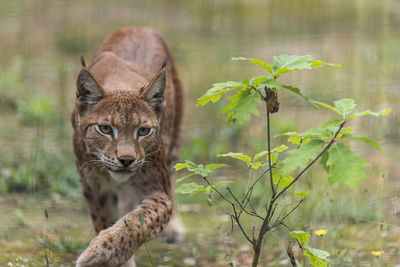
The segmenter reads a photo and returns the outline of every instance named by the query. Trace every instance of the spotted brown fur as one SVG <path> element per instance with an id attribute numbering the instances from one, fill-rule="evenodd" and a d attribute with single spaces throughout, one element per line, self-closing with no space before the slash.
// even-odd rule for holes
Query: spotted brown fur
<path id="1" fill-rule="evenodd" d="M 168 233 L 179 233 L 182 229 L 173 207 L 173 195 L 172 166 L 176 162 L 181 143 L 182 97 L 181 85 L 169 50 L 161 34 L 150 28 L 144 27 L 125 27 L 106 38 L 96 53 L 90 65 L 84 64 L 78 76 L 76 106 L 72 114 L 72 123 L 74 130 L 74 149 L 81 186 L 97 235 L 77 260 L 77 266 L 135 266 L 130 259 L 140 245 L 154 237 L 166 227 Z M 138 137 L 137 132 L 140 127 L 150 128 L 149 135 Z M 144 215 L 144 223 L 140 220 Z M 126 228 L 125 222 L 131 226 Z"/>

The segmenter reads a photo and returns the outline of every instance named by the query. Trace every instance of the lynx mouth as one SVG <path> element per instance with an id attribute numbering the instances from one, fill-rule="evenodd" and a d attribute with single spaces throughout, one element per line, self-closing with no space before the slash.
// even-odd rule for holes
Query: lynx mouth
<path id="1" fill-rule="evenodd" d="M 133 176 L 134 172 L 134 171 L 127 169 L 112 169 L 107 167 L 109 174 L 114 180 L 118 182 L 118 183 L 127 181 L 128 180 Z"/>
<path id="2" fill-rule="evenodd" d="M 120 174 L 124 174 L 133 173 L 133 170 L 125 169 L 116 169 L 118 170 L 109 169 L 110 171 L 116 173 Z"/>

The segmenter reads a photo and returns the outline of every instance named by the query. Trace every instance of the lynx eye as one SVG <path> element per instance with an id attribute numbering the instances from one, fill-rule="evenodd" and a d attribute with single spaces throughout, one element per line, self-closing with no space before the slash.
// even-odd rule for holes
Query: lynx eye
<path id="1" fill-rule="evenodd" d="M 138 130 L 138 136 L 146 136 L 150 134 L 152 129 L 150 128 L 144 127 L 140 127 Z"/>
<path id="2" fill-rule="evenodd" d="M 98 130 L 103 134 L 107 135 L 111 135 L 113 132 L 113 130 L 111 126 L 109 125 L 97 125 Z"/>

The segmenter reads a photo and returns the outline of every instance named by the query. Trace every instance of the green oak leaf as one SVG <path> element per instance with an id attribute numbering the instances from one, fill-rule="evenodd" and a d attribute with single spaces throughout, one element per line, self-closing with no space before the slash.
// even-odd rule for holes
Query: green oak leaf
<path id="1" fill-rule="evenodd" d="M 230 165 L 224 164 L 209 164 L 205 166 L 207 167 L 205 168 L 212 170 L 223 167 L 228 166 Z"/>
<path id="2" fill-rule="evenodd" d="M 327 162 L 329 158 L 329 153 L 328 151 L 324 151 L 321 157 L 320 162 L 320 163 L 327 172 L 329 172 L 329 167 L 327 166 Z"/>
<path id="3" fill-rule="evenodd" d="M 296 193 L 296 195 L 300 196 L 303 200 L 306 196 L 307 196 L 309 192 L 307 191 L 303 191 L 305 192 Z"/>
<path id="4" fill-rule="evenodd" d="M 274 168 L 272 169 L 273 183 L 276 184 L 279 182 L 278 186 L 281 188 L 284 188 L 288 186 L 294 179 L 290 174 L 283 175 L 282 172 L 282 170 L 277 168 Z"/>
<path id="5" fill-rule="evenodd" d="M 304 143 L 297 149 L 289 151 L 288 156 L 282 161 L 283 165 L 282 171 L 284 175 L 292 172 L 298 168 L 302 169 L 306 167 L 309 161 L 315 158 L 321 150 L 325 142 L 319 139 L 311 139 L 308 143 Z"/>
<path id="6" fill-rule="evenodd" d="M 250 167 L 254 169 L 258 169 L 258 168 L 265 165 L 264 163 L 257 161 L 258 162 L 253 162 L 248 165 L 252 166 Z"/>
<path id="7" fill-rule="evenodd" d="M 348 115 L 354 112 L 356 105 L 353 99 L 348 98 L 344 98 L 336 101 L 334 101 L 335 108 L 340 114 L 344 119 L 348 117 Z"/>
<path id="8" fill-rule="evenodd" d="M 342 135 L 341 138 L 353 139 L 357 140 L 362 141 L 370 145 L 381 152 L 382 153 L 389 158 L 391 157 L 385 152 L 377 141 L 367 137 L 350 133 L 346 133 Z"/>
<path id="9" fill-rule="evenodd" d="M 204 167 L 204 165 L 200 164 L 196 164 L 190 161 L 187 161 L 186 159 L 185 163 L 179 163 L 174 166 L 176 172 L 185 168 L 189 171 L 196 174 L 200 175 L 203 177 L 207 177 L 211 172 L 212 174 L 212 169 Z"/>
<path id="10" fill-rule="evenodd" d="M 307 256 L 311 264 L 316 267 L 326 267 L 331 263 L 328 258 L 330 255 L 328 252 L 321 250 L 309 247 L 310 246 L 306 245 L 304 247 L 304 255 Z"/>
<path id="11" fill-rule="evenodd" d="M 222 185 L 228 184 L 230 183 L 234 183 L 231 181 L 223 181 L 219 183 L 215 185 L 214 184 L 211 188 L 211 186 L 207 186 L 206 188 L 202 189 L 202 191 L 207 193 L 208 194 L 212 193 L 214 190 L 215 189 L 221 186 Z"/>
<path id="12" fill-rule="evenodd" d="M 273 68 L 275 77 L 279 77 L 280 74 L 295 70 L 311 69 L 311 68 L 325 65 L 337 67 L 341 67 L 341 65 L 335 64 L 314 60 L 312 56 L 310 55 L 298 56 L 300 55 L 288 55 L 284 54 L 282 55 L 273 57 L 275 66 Z"/>
<path id="13" fill-rule="evenodd" d="M 363 168 L 370 164 L 350 150 L 347 146 L 342 143 L 338 143 L 333 145 L 329 150 L 329 157 L 326 164 L 329 168 L 329 175 L 328 180 L 330 184 L 335 184 L 333 183 L 338 182 L 341 187 L 347 184 L 353 187 L 357 186 L 360 180 L 366 177 L 366 175 Z"/>
<path id="14" fill-rule="evenodd" d="M 253 161 L 256 161 L 260 159 L 268 154 L 268 151 L 262 151 L 258 153 L 253 157 Z"/>
<path id="15" fill-rule="evenodd" d="M 333 127 L 338 125 L 344 122 L 342 121 L 344 120 L 340 120 L 334 119 L 336 120 L 329 120 L 322 124 L 320 127 L 325 129 L 329 127 Z"/>
<path id="16" fill-rule="evenodd" d="M 262 151 L 258 153 L 253 157 L 253 161 L 256 161 L 262 158 L 263 157 L 268 155 L 268 151 L 266 150 L 267 151 Z M 280 145 L 282 146 L 276 147 L 270 151 L 272 152 L 270 153 L 278 153 L 286 150 L 289 148 L 285 145 Z"/>
<path id="17" fill-rule="evenodd" d="M 310 234 L 308 232 L 300 231 L 293 231 L 289 233 L 292 238 L 297 240 L 298 241 L 303 245 L 305 245 L 308 241 L 310 237 Z"/>
<path id="18" fill-rule="evenodd" d="M 245 121 L 250 119 L 250 115 L 252 114 L 259 117 L 259 112 L 257 104 L 262 102 L 260 96 L 256 91 L 246 88 L 241 90 L 235 95 L 228 97 L 231 102 L 220 111 L 227 112 L 227 120 L 240 124 L 241 124 Z"/>
<path id="19" fill-rule="evenodd" d="M 285 145 L 281 145 L 281 146 L 275 148 L 270 151 L 272 152 L 281 152 L 286 150 L 289 148 Z"/>
<path id="20" fill-rule="evenodd" d="M 251 58 L 239 57 L 235 57 L 231 59 L 234 60 L 246 60 L 256 64 L 266 69 L 272 74 L 273 72 L 273 68 L 266 62 L 260 60 L 256 58 Z"/>
<path id="21" fill-rule="evenodd" d="M 294 133 L 293 135 L 288 138 L 288 141 L 292 143 L 293 144 L 299 145 L 300 143 L 304 142 L 304 139 L 298 136 L 297 133 Z"/>
<path id="22" fill-rule="evenodd" d="M 301 56 L 295 55 L 291 55 L 281 54 L 283 55 L 273 57 L 273 60 L 275 65 L 273 68 L 275 72 L 275 76 L 279 76 L 280 74 L 295 70 L 310 69 L 311 69 L 311 63 L 313 59 L 314 58 L 310 55 Z"/>
<path id="23" fill-rule="evenodd" d="M 325 65 L 341 68 L 342 66 L 339 64 L 328 63 L 316 60 L 313 60 L 311 63 L 311 67 L 317 67 Z"/>
<path id="24" fill-rule="evenodd" d="M 348 120 L 352 120 L 351 119 L 365 116 L 369 115 L 378 117 L 378 116 L 390 114 L 391 110 L 392 109 L 388 108 L 378 112 L 374 112 L 370 110 L 369 109 L 361 112 L 356 113 L 351 116 L 348 117 Z"/>
<path id="25" fill-rule="evenodd" d="M 190 195 L 198 193 L 203 191 L 204 187 L 205 186 L 201 185 L 191 182 L 193 183 L 185 183 L 181 185 L 175 189 L 175 192 L 181 194 L 188 194 Z"/>
<path id="26" fill-rule="evenodd" d="M 228 152 L 230 153 L 220 154 L 216 156 L 219 157 L 229 157 L 237 159 L 242 161 L 248 164 L 252 163 L 251 162 L 251 158 L 247 155 L 242 153 Z"/>
<path id="27" fill-rule="evenodd" d="M 198 98 L 198 103 L 197 101 L 196 107 L 205 105 L 206 104 L 210 101 L 214 103 L 220 100 L 221 96 L 225 93 L 228 92 L 242 88 L 247 87 L 246 81 L 245 80 L 241 82 L 233 81 L 229 81 L 220 83 L 216 83 L 212 85 L 212 86 L 202 97 Z"/>
<path id="28" fill-rule="evenodd" d="M 189 175 L 181 177 L 177 179 L 176 178 L 176 183 L 179 183 L 184 180 L 194 175 L 196 175 L 196 173 L 190 173 Z"/>
<path id="29" fill-rule="evenodd" d="M 310 101 L 313 102 L 313 103 L 326 108 L 331 110 L 338 114 L 340 116 L 342 116 L 342 114 L 334 107 L 326 103 L 318 101 L 312 100 Z"/>
<path id="30" fill-rule="evenodd" d="M 324 137 L 328 137 L 330 132 L 325 129 L 321 128 L 310 128 L 303 132 L 298 134 L 299 136 L 305 138 L 303 137 L 317 136 Z"/>

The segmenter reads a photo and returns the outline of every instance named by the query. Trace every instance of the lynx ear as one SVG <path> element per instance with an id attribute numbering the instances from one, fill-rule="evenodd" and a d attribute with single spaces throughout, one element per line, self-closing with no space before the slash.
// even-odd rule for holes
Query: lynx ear
<path id="1" fill-rule="evenodd" d="M 142 89 L 142 93 L 140 94 L 140 98 L 144 99 L 158 116 L 161 112 L 164 105 L 164 93 L 166 86 L 166 60 L 165 60 L 159 73 L 151 80 L 147 86 Z"/>
<path id="2" fill-rule="evenodd" d="M 94 104 L 98 103 L 105 93 L 99 84 L 85 66 L 80 72 L 77 79 L 77 91 L 76 93 L 77 97 L 76 101 L 77 105 L 83 107 L 87 107 Z"/>

